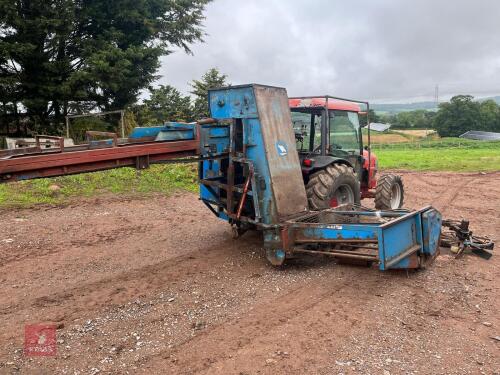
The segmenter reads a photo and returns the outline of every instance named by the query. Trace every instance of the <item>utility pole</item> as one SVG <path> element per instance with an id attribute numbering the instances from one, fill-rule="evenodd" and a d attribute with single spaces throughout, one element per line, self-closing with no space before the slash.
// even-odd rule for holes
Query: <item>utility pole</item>
<path id="1" fill-rule="evenodd" d="M 439 86 L 440 85 L 436 84 L 435 89 L 435 101 L 436 105 L 439 105 Z"/>

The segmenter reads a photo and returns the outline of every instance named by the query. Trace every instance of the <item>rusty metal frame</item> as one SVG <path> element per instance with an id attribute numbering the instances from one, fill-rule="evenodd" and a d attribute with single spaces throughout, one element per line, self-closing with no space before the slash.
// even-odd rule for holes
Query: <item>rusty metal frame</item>
<path id="1" fill-rule="evenodd" d="M 70 119 L 89 117 L 97 117 L 104 116 L 112 114 L 120 114 L 121 136 L 123 138 L 125 138 L 125 127 L 124 120 L 125 110 L 123 109 L 121 110 L 109 111 L 93 113 L 82 114 L 70 115 L 65 116 L 66 128 L 66 134 L 67 138 L 70 138 Z"/>
<path id="2" fill-rule="evenodd" d="M 90 147 L 90 145 L 94 137 L 108 137 L 112 140 L 112 144 L 115 148 L 118 144 L 118 138 L 117 134 L 112 132 L 94 131 L 86 131 L 85 134 L 85 138 Z"/>
<path id="3" fill-rule="evenodd" d="M 238 220 L 240 219 L 243 207 L 246 200 L 247 195 L 249 188 L 253 175 L 253 170 L 250 170 L 245 182 L 242 194 L 240 201 L 238 205 L 238 211 L 237 209 L 236 219 Z"/>
<path id="4" fill-rule="evenodd" d="M 256 224 L 261 221 L 261 216 L 258 204 L 258 198 L 255 193 L 257 188 L 256 183 L 254 167 L 252 161 L 245 157 L 247 144 L 242 138 L 242 149 L 240 153 L 236 148 L 237 136 L 235 127 L 236 119 L 233 120 L 229 128 L 229 148 L 228 153 L 214 157 L 208 157 L 203 159 L 207 160 L 224 157 L 228 158 L 228 165 L 226 179 L 225 183 L 217 179 L 201 178 L 201 174 L 199 174 L 199 183 L 207 188 L 218 188 L 226 191 L 226 198 L 213 203 L 221 208 L 225 207 L 227 216 L 232 219 L 238 221 Z M 248 165 L 248 174 L 243 185 L 235 185 L 235 163 Z M 248 195 L 252 196 L 254 208 L 255 219 L 248 217 L 242 215 L 243 207 L 247 199 Z M 245 121 L 241 122 L 242 137 L 245 138 Z M 239 193 L 242 195 L 236 203 L 234 193 Z M 206 119 L 206 123 L 212 123 L 216 120 L 210 119 Z M 218 195 L 212 192 L 212 195 L 216 196 Z"/>
<path id="5" fill-rule="evenodd" d="M 4 182 L 81 173 L 124 167 L 144 167 L 144 163 L 151 164 L 168 160 L 193 156 L 197 156 L 198 144 L 198 139 L 193 140 L 154 142 L 139 144 L 127 144 L 114 147 L 75 151 L 54 152 L 41 154 L 31 154 L 0 160 L 0 182 Z"/>
<path id="6" fill-rule="evenodd" d="M 36 135 L 35 138 L 35 142 L 36 146 L 34 146 L 40 150 L 41 150 L 41 145 L 40 140 L 42 139 L 58 141 L 56 143 L 58 146 L 58 151 L 63 153 L 64 149 L 64 137 L 53 136 L 45 135 Z"/>

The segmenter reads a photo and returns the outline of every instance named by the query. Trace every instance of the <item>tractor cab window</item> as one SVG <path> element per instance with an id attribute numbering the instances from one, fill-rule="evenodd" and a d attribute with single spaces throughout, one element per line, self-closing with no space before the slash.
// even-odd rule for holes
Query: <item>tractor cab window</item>
<path id="1" fill-rule="evenodd" d="M 321 140 L 321 115 L 319 114 L 309 113 L 297 111 L 291 111 L 293 127 L 295 134 L 297 151 L 302 152 L 308 152 L 315 151 L 320 152 Z"/>
<path id="2" fill-rule="evenodd" d="M 329 138 L 330 152 L 335 155 L 339 153 L 346 152 L 352 154 L 359 154 L 360 150 L 360 128 L 358 114 L 354 112 L 334 110 L 329 112 L 329 128 L 330 140 Z"/>

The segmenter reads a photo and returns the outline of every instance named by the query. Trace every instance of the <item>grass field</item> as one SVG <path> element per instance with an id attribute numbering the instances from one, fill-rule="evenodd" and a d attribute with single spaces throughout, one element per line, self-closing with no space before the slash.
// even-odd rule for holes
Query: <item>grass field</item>
<path id="1" fill-rule="evenodd" d="M 197 166 L 193 164 L 173 164 L 171 165 L 154 165 L 149 169 L 140 171 L 130 168 L 124 168 L 87 174 L 36 180 L 0 185 L 0 207 L 27 207 L 39 204 L 64 204 L 81 197 L 93 197 L 106 194 L 145 195 L 154 193 L 169 194 L 178 190 L 197 191 Z M 500 171 L 500 142 L 483 142 L 452 138 L 444 139 L 379 145 L 373 148 L 379 159 L 379 168 L 384 169 L 399 169 L 429 171 L 453 171 L 457 172 Z"/>
<path id="2" fill-rule="evenodd" d="M 402 129 L 391 129 L 390 131 L 384 132 L 371 131 L 370 134 L 372 144 L 388 144 L 410 142 L 416 142 L 420 141 L 424 139 L 434 139 L 438 136 L 435 131 L 431 129 L 412 129 L 408 130 Z M 363 129 L 363 141 L 366 145 L 368 141 L 368 134 L 366 129 Z"/>
<path id="3" fill-rule="evenodd" d="M 370 135 L 372 145 L 373 144 L 388 144 L 408 142 L 410 140 L 402 134 L 392 133 L 386 133 L 374 132 L 372 131 Z M 363 143 L 366 144 L 368 143 L 368 138 L 367 134 L 363 134 Z"/>
<path id="4" fill-rule="evenodd" d="M 496 171 L 500 171 L 500 142 L 486 142 L 455 138 L 444 138 L 411 143 L 412 142 L 386 145 L 378 145 L 372 149 L 379 158 L 379 165 L 384 169 L 402 169 L 428 171 L 446 171 L 465 172 Z"/>
<path id="5" fill-rule="evenodd" d="M 432 129 L 400 129 L 402 130 L 397 129 L 393 129 L 392 132 L 402 134 L 411 138 L 415 138 L 416 139 L 420 138 L 424 138 L 437 133 L 436 132 L 436 131 Z"/>
<path id="6" fill-rule="evenodd" d="M 382 169 L 400 169 L 424 171 L 452 171 L 459 172 L 500 171 L 500 144 L 498 149 L 446 149 L 428 148 L 412 149 L 386 149 L 376 150 L 375 152 L 379 159 L 379 164 Z"/>
<path id="7" fill-rule="evenodd" d="M 177 190 L 197 191 L 197 164 L 172 164 L 170 165 L 153 165 L 149 169 L 140 171 L 130 168 L 123 168 L 106 171 L 68 176 L 35 180 L 0 185 L 0 207 L 28 207 L 37 204 L 63 204 L 80 197 L 93 197 L 106 194 L 147 195 L 153 193 L 161 193 L 167 195 Z"/>

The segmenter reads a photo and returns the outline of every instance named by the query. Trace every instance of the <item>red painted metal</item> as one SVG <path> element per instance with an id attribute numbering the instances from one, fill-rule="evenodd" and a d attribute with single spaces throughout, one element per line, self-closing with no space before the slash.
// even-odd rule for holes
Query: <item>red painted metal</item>
<path id="1" fill-rule="evenodd" d="M 303 161 L 303 165 L 306 167 L 311 167 L 313 163 L 311 159 L 304 159 Z"/>
<path id="2" fill-rule="evenodd" d="M 289 99 L 289 104 L 290 108 L 305 107 L 324 107 L 326 104 L 326 99 L 319 97 L 317 98 L 307 98 L 301 99 L 299 98 Z M 360 112 L 361 110 L 359 105 L 351 102 L 328 98 L 328 110 L 340 110 L 356 112 Z"/>
<path id="3" fill-rule="evenodd" d="M 241 216 L 242 211 L 246 198 L 249 188 L 251 180 L 253 175 L 253 171 L 251 170 L 248 175 L 246 181 L 244 185 L 242 197 L 241 197 L 237 211 L 236 219 L 239 220 Z"/>
<path id="4" fill-rule="evenodd" d="M 330 203 L 330 207 L 334 208 L 338 206 L 338 202 L 336 197 L 332 197 L 334 198 L 331 198 Z"/>
<path id="5" fill-rule="evenodd" d="M 371 198 L 375 198 L 375 192 L 373 189 L 371 190 L 363 186 L 362 186 L 360 190 L 361 196 L 360 198 L 363 199 Z"/>
<path id="6" fill-rule="evenodd" d="M 377 157 L 374 153 L 367 150 L 363 150 L 363 170 L 368 171 L 368 181 L 362 184 L 361 188 L 366 190 L 375 189 L 377 184 L 376 175 L 378 167 L 378 161 Z"/>
<path id="7" fill-rule="evenodd" d="M 137 144 L 128 144 L 112 147 L 88 150 L 71 151 L 68 147 L 64 152 L 45 154 L 19 156 L 8 159 L 0 159 L 0 182 L 14 181 L 45 177 L 49 177 L 102 170 L 128 166 L 133 167 L 141 165 L 141 159 L 147 158 L 149 163 L 158 162 L 197 155 L 198 140 L 191 140 L 164 142 L 156 142 Z"/>

